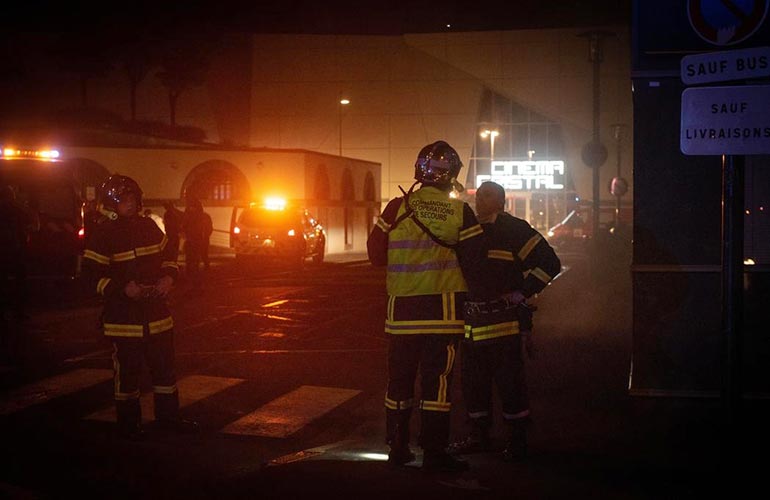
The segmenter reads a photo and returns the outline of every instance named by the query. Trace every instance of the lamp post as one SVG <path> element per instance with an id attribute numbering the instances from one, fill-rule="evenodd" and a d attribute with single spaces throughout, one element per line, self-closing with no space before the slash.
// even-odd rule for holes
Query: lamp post
<path id="1" fill-rule="evenodd" d="M 594 240 L 598 237 L 600 205 L 600 191 L 599 184 L 600 180 L 599 169 L 607 159 L 607 150 L 600 140 L 600 67 L 603 60 L 603 52 L 604 38 L 616 35 L 610 31 L 597 30 L 583 33 L 577 36 L 585 38 L 589 41 L 589 60 L 592 64 L 593 72 L 593 126 L 591 142 L 585 145 L 582 153 L 582 157 L 585 164 L 593 169 L 593 200 L 592 227 Z"/>
<path id="2" fill-rule="evenodd" d="M 342 129 L 343 107 L 350 104 L 350 100 L 346 98 L 341 98 L 339 102 L 339 127 L 338 125 L 339 133 L 339 156 L 342 156 L 342 139 L 343 133 Z"/>
<path id="3" fill-rule="evenodd" d="M 490 137 L 490 174 L 492 167 L 492 163 L 494 160 L 494 150 L 495 138 L 499 135 L 499 131 L 486 129 L 480 132 L 480 136 L 485 139 Z"/>

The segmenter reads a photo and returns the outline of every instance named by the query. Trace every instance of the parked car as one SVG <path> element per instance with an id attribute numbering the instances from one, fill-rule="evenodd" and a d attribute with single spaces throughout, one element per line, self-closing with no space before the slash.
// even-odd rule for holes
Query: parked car
<path id="1" fill-rule="evenodd" d="M 573 209 L 563 220 L 548 230 L 547 234 L 549 242 L 554 248 L 569 249 L 578 249 L 582 247 L 590 236 L 590 232 L 588 226 L 582 217 Z"/>
<path id="2" fill-rule="evenodd" d="M 300 266 L 309 256 L 317 263 L 323 262 L 325 251 L 326 235 L 323 227 L 306 209 L 287 206 L 278 200 L 259 205 L 252 205 L 242 211 L 232 230 L 232 246 L 235 252 L 236 261 L 245 262 L 272 259 L 286 261 Z"/>

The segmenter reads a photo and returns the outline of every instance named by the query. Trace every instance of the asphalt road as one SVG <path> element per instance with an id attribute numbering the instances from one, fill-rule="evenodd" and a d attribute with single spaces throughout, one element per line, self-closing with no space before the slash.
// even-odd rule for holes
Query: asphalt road
<path id="1" fill-rule="evenodd" d="M 395 496 L 442 498 L 488 497 L 559 498 L 694 498 L 715 489 L 721 469 L 718 401 L 679 401 L 629 398 L 626 390 L 631 359 L 630 290 L 626 280 L 593 285 L 582 256 L 566 254 L 564 273 L 537 299 L 536 328 L 539 356 L 528 364 L 533 415 L 530 460 L 524 464 L 503 464 L 494 453 L 470 457 L 472 471 L 459 478 L 425 478 L 414 467 L 392 472 L 381 461 L 388 449 L 383 442 L 386 339 L 382 331 L 385 305 L 384 272 L 363 262 L 308 263 L 302 272 L 278 267 L 244 270 L 225 259 L 210 270 L 204 291 L 193 292 L 182 282 L 171 299 L 176 331 L 177 368 L 183 415 L 202 424 L 199 436 L 173 436 L 153 427 L 150 392 L 143 393 L 149 436 L 143 443 L 116 439 L 112 414 L 111 349 L 96 329 L 99 307 L 96 301 L 61 297 L 54 291 L 38 288 L 26 322 L 5 322 L 4 353 L 0 374 L 0 498 L 46 498 L 292 498 L 336 494 L 340 498 L 391 498 Z M 453 433 L 457 438 L 467 431 L 457 369 L 454 388 Z M 498 420 L 494 437 L 502 438 Z"/>

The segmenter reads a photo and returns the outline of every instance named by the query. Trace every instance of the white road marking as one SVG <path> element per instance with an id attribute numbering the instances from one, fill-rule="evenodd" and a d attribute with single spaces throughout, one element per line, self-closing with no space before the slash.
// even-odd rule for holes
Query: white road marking
<path id="1" fill-rule="evenodd" d="M 253 412 L 224 427 L 222 433 L 279 438 L 285 438 L 296 432 L 306 425 L 359 394 L 360 390 L 340 388 L 311 386 L 303 386 L 270 402 Z"/>
<path id="2" fill-rule="evenodd" d="M 113 375 L 112 370 L 104 369 L 77 369 L 72 371 L 44 379 L 34 383 L 23 386 L 11 392 L 0 401 L 0 415 L 5 415 L 13 413 L 33 405 L 46 402 L 58 397 L 76 392 L 83 389 L 93 386 L 111 379 Z"/>
<path id="3" fill-rule="evenodd" d="M 376 349 L 301 349 L 291 350 L 287 349 L 257 350 L 249 350 L 205 351 L 183 352 L 177 352 L 177 357 L 184 356 L 202 356 L 225 355 L 250 355 L 273 354 L 318 354 L 341 353 L 354 353 L 377 352 L 383 352 L 382 348 Z"/>
<path id="4" fill-rule="evenodd" d="M 216 377 L 200 375 L 193 375 L 180 379 L 177 383 L 180 401 L 180 407 L 187 406 L 245 381 L 242 379 L 234 378 Z M 89 420 L 105 421 L 116 422 L 116 417 L 114 404 L 85 417 Z M 142 411 L 143 419 L 148 420 L 153 413 L 153 399 L 151 394 L 145 394 L 140 400 Z"/>

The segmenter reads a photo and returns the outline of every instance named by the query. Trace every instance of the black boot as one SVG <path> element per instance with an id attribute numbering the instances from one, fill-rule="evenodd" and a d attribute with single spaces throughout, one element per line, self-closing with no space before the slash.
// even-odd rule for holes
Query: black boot
<path id="1" fill-rule="evenodd" d="M 470 434 L 464 438 L 449 445 L 448 452 L 451 454 L 468 454 L 484 452 L 491 450 L 491 442 L 489 434 L 490 422 L 486 416 L 481 418 L 472 418 L 471 421 L 472 426 Z"/>
<path id="2" fill-rule="evenodd" d="M 116 406 L 117 426 L 118 434 L 121 438 L 133 441 L 138 441 L 143 440 L 146 436 L 141 427 L 141 409 L 139 399 L 130 399 L 128 400 L 116 400 Z"/>
<path id="3" fill-rule="evenodd" d="M 527 440 L 526 433 L 527 419 L 518 419 L 507 422 L 509 433 L 505 449 L 503 452 L 503 460 L 507 462 L 516 462 L 524 460 L 527 455 Z"/>
<path id="4" fill-rule="evenodd" d="M 456 458 L 443 450 L 425 450 L 423 459 L 422 470 L 427 473 L 440 473 L 457 474 L 469 470 L 469 465 L 466 461 Z"/>
<path id="5" fill-rule="evenodd" d="M 197 422 L 180 418 L 179 413 L 179 399 L 178 392 L 174 391 L 173 393 L 154 393 L 155 416 L 158 426 L 161 430 L 173 432 L 179 434 L 195 434 L 199 432 L 200 428 Z"/>
<path id="6" fill-rule="evenodd" d="M 174 419 L 163 419 L 157 420 L 158 427 L 163 430 L 177 433 L 178 434 L 196 434 L 200 432 L 200 428 L 197 422 L 190 420 L 179 418 Z"/>
<path id="7" fill-rule="evenodd" d="M 387 410 L 387 442 L 390 446 L 390 450 L 387 461 L 390 466 L 402 466 L 414 460 L 415 456 L 410 449 L 410 425 L 411 410 Z"/>

